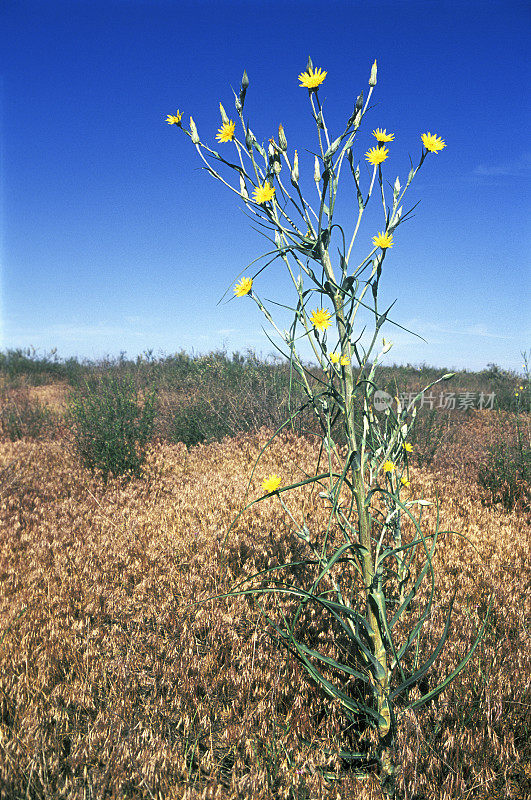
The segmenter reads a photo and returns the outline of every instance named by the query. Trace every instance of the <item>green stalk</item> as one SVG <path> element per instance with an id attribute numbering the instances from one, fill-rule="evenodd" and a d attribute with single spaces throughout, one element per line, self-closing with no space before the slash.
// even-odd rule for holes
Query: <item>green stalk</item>
<path id="1" fill-rule="evenodd" d="M 352 465 L 352 480 L 359 523 L 359 542 L 362 547 L 361 561 L 364 585 L 367 597 L 367 607 L 366 612 L 369 625 L 373 654 L 381 666 L 380 674 L 374 677 L 374 688 L 377 700 L 378 711 L 383 719 L 379 724 L 379 733 L 381 740 L 389 734 L 391 727 L 391 714 L 388 700 L 390 675 L 386 650 L 381 633 L 376 604 L 372 596 L 374 576 L 374 565 L 371 538 L 371 521 L 367 506 L 361 459 L 356 459 L 358 448 L 355 431 L 355 415 L 354 404 L 355 388 L 352 364 L 352 347 L 347 332 L 347 326 L 344 314 L 343 299 L 341 293 L 336 291 L 332 298 L 336 314 L 336 320 L 341 346 L 342 354 L 348 356 L 349 362 L 344 371 L 345 401 L 345 421 L 349 451 L 349 455 L 354 454 Z M 321 244 L 321 258 L 326 275 L 332 273 L 329 252 Z"/>

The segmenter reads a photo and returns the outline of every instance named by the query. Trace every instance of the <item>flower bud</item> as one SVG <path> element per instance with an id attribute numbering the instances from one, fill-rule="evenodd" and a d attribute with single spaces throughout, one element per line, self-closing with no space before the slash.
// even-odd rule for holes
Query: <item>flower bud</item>
<path id="1" fill-rule="evenodd" d="M 251 130 L 247 127 L 245 140 L 248 151 L 251 152 L 253 147 L 253 145 L 256 141 L 256 140 Z"/>
<path id="2" fill-rule="evenodd" d="M 359 127 L 361 117 L 361 113 L 363 105 L 363 90 L 360 95 L 357 97 L 354 111 L 350 118 L 348 122 L 349 125 L 356 122 L 356 127 Z"/>
<path id="3" fill-rule="evenodd" d="M 278 175 L 280 173 L 281 169 L 280 157 L 274 139 L 270 139 L 268 147 L 268 162 L 274 173 Z"/>
<path id="4" fill-rule="evenodd" d="M 192 142 L 199 145 L 200 141 L 195 123 L 192 117 L 190 117 L 190 130 Z"/>
<path id="5" fill-rule="evenodd" d="M 393 191 L 393 196 L 394 200 L 396 200 L 399 194 L 401 187 L 400 181 L 398 175 L 397 177 L 394 184 Z"/>
<path id="6" fill-rule="evenodd" d="M 229 119 L 222 104 L 220 103 L 219 105 L 222 121 L 225 124 L 229 123 Z"/>
<path id="7" fill-rule="evenodd" d="M 240 192 L 241 196 L 245 199 L 249 199 L 249 195 L 246 187 L 244 178 L 243 177 L 240 172 L 239 176 L 240 186 Z"/>
<path id="8" fill-rule="evenodd" d="M 388 352 L 392 347 L 393 346 L 393 342 L 386 340 L 385 337 L 382 339 L 383 347 L 382 353 L 384 354 Z"/>
<path id="9" fill-rule="evenodd" d="M 314 179 L 317 184 L 319 183 L 321 177 L 318 158 L 315 155 L 314 168 Z"/>
<path id="10" fill-rule="evenodd" d="M 298 184 L 299 177 L 299 173 L 298 156 L 297 150 L 295 150 L 292 170 L 291 171 L 291 181 L 294 186 Z"/>
<path id="11" fill-rule="evenodd" d="M 239 95 L 239 98 L 236 98 L 236 109 L 238 113 L 241 113 L 243 106 L 247 89 L 249 85 L 249 80 L 245 69 L 242 77 Z"/>
<path id="12" fill-rule="evenodd" d="M 371 71 L 369 82 L 369 86 L 373 87 L 376 85 L 377 81 L 377 61 L 375 60 L 372 66 Z"/>
<path id="13" fill-rule="evenodd" d="M 310 72 L 311 70 L 313 73 L 313 63 L 311 58 L 309 55 L 306 68 L 306 72 Z"/>
<path id="14" fill-rule="evenodd" d="M 284 130 L 282 124 L 280 124 L 279 127 L 279 146 L 282 151 L 285 152 L 287 151 L 287 141 Z"/>
<path id="15" fill-rule="evenodd" d="M 339 147 L 343 138 L 338 137 L 329 147 L 324 155 L 324 160 L 327 161 L 332 157 Z"/>

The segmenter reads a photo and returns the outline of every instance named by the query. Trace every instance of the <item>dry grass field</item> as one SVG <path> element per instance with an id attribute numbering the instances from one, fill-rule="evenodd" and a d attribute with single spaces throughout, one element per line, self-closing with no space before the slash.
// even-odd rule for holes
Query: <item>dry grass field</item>
<path id="1" fill-rule="evenodd" d="M 239 518 L 222 548 L 229 525 L 245 503 L 248 475 L 269 433 L 265 430 L 191 448 L 160 442 L 151 445 L 143 479 L 110 479 L 107 485 L 80 466 L 67 433 L 46 439 L 0 442 L 0 796 L 1 800 L 133 798 L 179 799 L 380 800 L 376 776 L 356 777 L 337 754 L 344 743 L 342 716 L 307 678 L 304 671 L 279 643 L 250 596 L 211 600 L 254 572 L 299 558 L 302 546 L 275 497 L 254 506 Z M 530 614 L 531 539 L 528 514 L 522 506 L 510 512 L 483 504 L 473 468 L 487 442 L 504 434 L 489 411 L 470 414 L 445 442 L 439 459 L 430 468 L 412 468 L 411 495 L 439 502 L 441 529 L 466 535 L 442 534 L 435 564 L 438 602 L 421 639 L 421 650 L 430 653 L 443 629 L 444 613 L 456 588 L 454 619 L 446 649 L 430 671 L 424 691 L 444 678 L 467 652 L 494 593 L 494 603 L 483 640 L 462 673 L 438 698 L 416 713 L 405 713 L 400 722 L 401 791 L 405 800 L 460 800 L 531 797 Z M 246 499 L 259 497 L 261 477 L 275 471 L 287 482 L 315 469 L 315 443 L 285 434 L 262 457 Z M 326 511 L 316 489 L 292 493 L 293 511 L 314 530 L 326 521 Z M 311 634 L 325 650 L 332 645 L 318 617 L 310 619 Z M 60 391 L 42 386 L 40 399 L 61 407 Z M 435 506 L 424 513 L 425 533 L 435 529 Z M 279 613 L 279 602 L 272 597 L 265 603 L 273 616 Z M 292 577 L 305 578 L 292 567 Z"/>

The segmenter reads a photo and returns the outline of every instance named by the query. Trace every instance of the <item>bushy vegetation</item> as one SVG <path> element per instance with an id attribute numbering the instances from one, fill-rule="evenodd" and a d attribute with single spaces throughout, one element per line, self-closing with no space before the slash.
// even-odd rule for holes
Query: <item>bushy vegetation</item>
<path id="1" fill-rule="evenodd" d="M 527 512 L 531 507 L 531 421 L 529 415 L 529 388 L 527 380 L 525 385 L 520 385 L 514 393 L 516 404 L 515 425 L 513 434 L 508 438 L 502 438 L 489 447 L 485 461 L 479 466 L 478 475 L 479 484 L 485 491 L 485 502 L 492 504 L 501 503 L 506 510 L 510 510 L 516 506 Z"/>
<path id="2" fill-rule="evenodd" d="M 138 396 L 157 392 L 157 402 L 148 434 L 152 441 L 182 442 L 188 447 L 220 440 L 224 437 L 257 430 L 264 425 L 276 430 L 300 405 L 304 397 L 286 362 L 266 360 L 249 351 L 245 354 L 216 351 L 201 356 L 182 352 L 155 357 L 152 351 L 146 351 L 135 359 L 127 359 L 124 353 L 96 361 L 59 358 L 56 352 L 40 355 L 33 349 L 0 352 L 0 380 L 2 388 L 0 415 L 0 433 L 5 439 L 30 438 L 41 439 L 51 435 L 66 424 L 65 409 L 49 408 L 45 389 L 54 387 L 66 394 L 71 390 L 82 396 L 87 385 L 116 381 L 133 387 Z M 475 410 L 458 405 L 467 392 L 476 398 L 494 396 L 489 412 L 526 415 L 530 412 L 526 378 L 491 364 L 482 372 L 459 371 L 447 386 L 455 398 L 455 408 L 445 408 L 439 394 L 432 401 L 419 404 L 417 419 L 409 437 L 414 449 L 410 460 L 420 467 L 437 463 L 446 444 Z M 424 385 L 448 371 L 423 364 L 419 366 L 409 364 L 378 368 L 378 385 L 392 395 L 411 396 Z M 483 458 L 482 485 L 500 485 L 498 470 L 515 472 L 516 464 L 525 461 L 525 454 L 515 461 L 510 458 L 505 468 L 499 455 L 490 460 Z M 308 408 L 292 424 L 296 434 L 315 432 L 315 422 Z M 517 477 L 508 482 L 507 503 L 514 495 L 516 479 L 520 487 L 529 479 L 525 470 L 520 468 Z M 322 377 L 318 369 L 308 365 L 309 380 L 316 382 Z M 31 395 L 35 387 L 42 390 L 43 401 Z M 338 429 L 335 436 L 341 444 L 342 432 Z M 524 383 L 524 391 L 514 392 Z M 121 413 L 117 406 L 112 413 Z"/>
<path id="3" fill-rule="evenodd" d="M 30 398 L 28 391 L 19 391 L 3 398 L 0 407 L 0 434 L 6 439 L 13 441 L 26 437 L 36 439 L 40 439 L 49 434 L 55 425 L 54 416 L 48 407 Z"/>
<path id="4" fill-rule="evenodd" d="M 499 443 L 491 447 L 486 462 L 479 467 L 478 474 L 478 481 L 485 491 L 485 499 L 487 503 L 492 504 L 500 503 L 506 510 L 510 510 L 517 505 L 521 505 L 524 510 L 531 508 L 531 447 L 521 442 L 513 441 Z"/>
<path id="5" fill-rule="evenodd" d="M 155 383 L 162 389 L 178 390 L 198 384 L 214 386 L 216 379 L 222 379 L 224 384 L 235 389 L 241 384 L 242 374 L 251 374 L 270 384 L 280 381 L 278 375 L 283 375 L 283 389 L 289 384 L 289 365 L 277 358 L 273 360 L 264 358 L 249 350 L 246 354 L 235 352 L 230 355 L 224 350 L 213 351 L 208 354 L 190 354 L 184 351 L 156 356 L 148 349 L 132 360 L 123 352 L 117 357 L 108 357 L 97 360 L 71 358 L 61 359 L 55 350 L 40 355 L 34 348 L 0 350 L 0 374 L 4 385 L 15 387 L 20 385 L 41 386 L 57 381 L 63 381 L 74 387 L 82 383 L 90 376 L 101 373 L 133 377 L 139 387 Z M 494 409 L 515 412 L 519 401 L 514 391 L 525 379 L 522 374 L 491 364 L 481 371 L 453 370 L 447 367 L 435 367 L 424 363 L 417 364 L 378 366 L 378 386 L 393 394 L 410 391 L 437 379 L 444 373 L 453 371 L 455 376 L 446 388 L 457 394 L 467 391 L 488 396 L 494 392 Z M 520 409 L 530 411 L 521 404 L 530 400 L 525 394 L 520 400 Z M 319 371 L 307 365 L 311 372 L 319 376 Z"/>
<path id="6" fill-rule="evenodd" d="M 76 449 L 84 465 L 92 471 L 100 471 L 105 483 L 110 475 L 116 476 L 128 474 L 140 476 L 146 453 L 146 447 L 152 436 L 155 413 L 156 390 L 152 390 L 141 402 L 133 382 L 128 378 L 100 375 L 86 382 L 84 388 L 72 394 L 69 406 L 69 415 L 71 419 Z"/>

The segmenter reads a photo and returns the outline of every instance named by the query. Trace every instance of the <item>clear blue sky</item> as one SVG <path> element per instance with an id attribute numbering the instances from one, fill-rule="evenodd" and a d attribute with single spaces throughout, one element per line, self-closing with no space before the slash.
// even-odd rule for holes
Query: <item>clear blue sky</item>
<path id="1" fill-rule="evenodd" d="M 329 74 L 319 92 L 332 135 L 339 135 L 361 89 L 366 92 L 371 63 L 378 59 L 378 84 L 357 145 L 363 180 L 369 179 L 362 153 L 375 143 L 370 131 L 377 126 L 396 133 L 390 156 L 383 166 L 386 179 L 407 178 L 410 157 L 418 162 L 421 132 L 432 131 L 445 138 L 447 149 L 428 158 L 409 191 L 409 205 L 421 201 L 412 220 L 398 228 L 381 281 L 384 300 L 397 299 L 393 319 L 423 336 L 427 344 L 390 326 L 382 332 L 396 343 L 387 361 L 479 370 L 489 362 L 520 371 L 522 350 L 530 350 L 529 179 L 530 175 L 529 110 L 531 6 L 517 0 L 354 0 L 341 2 L 236 0 L 2 0 L 0 6 L 1 258 L 2 311 L 0 349 L 34 346 L 42 353 L 56 347 L 60 357 L 97 358 L 126 351 L 131 358 L 150 348 L 157 353 L 253 350 L 265 356 L 273 350 L 261 327 L 267 324 L 249 297 L 217 305 L 226 289 L 267 243 L 253 230 L 237 197 L 203 171 L 190 139 L 164 120 L 178 110 L 194 117 L 202 137 L 219 150 L 233 145 L 216 145 L 220 100 L 235 121 L 232 86 L 237 92 L 244 67 L 250 79 L 245 111 L 258 140 L 267 142 L 283 122 L 291 152 L 296 147 L 313 192 L 313 160 L 304 149 L 315 147 L 307 91 L 297 84 L 309 56 Z M 279 263 L 260 275 L 259 295 L 287 303 L 294 298 Z M 345 173 L 341 220 L 349 228 L 357 208 L 350 175 Z M 370 217 L 364 241 L 381 229 L 381 217 Z"/>

